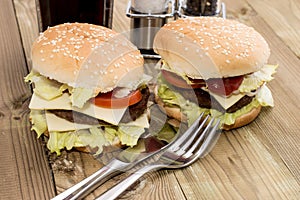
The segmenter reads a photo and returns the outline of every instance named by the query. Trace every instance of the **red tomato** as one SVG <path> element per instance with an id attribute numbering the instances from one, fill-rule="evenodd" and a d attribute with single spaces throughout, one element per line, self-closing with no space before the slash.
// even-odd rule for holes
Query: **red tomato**
<path id="1" fill-rule="evenodd" d="M 164 70 L 161 71 L 163 77 L 171 84 L 178 87 L 183 88 L 189 89 L 194 88 L 199 88 L 207 86 L 210 91 L 220 95 L 224 95 L 226 96 L 230 95 L 233 91 L 237 90 L 241 84 L 243 80 L 244 76 L 239 76 L 224 78 L 212 78 L 205 81 L 206 80 L 200 79 L 191 79 L 189 80 L 193 83 L 191 85 L 187 84 L 187 83 L 183 78 L 179 76 L 174 73 Z"/>
<path id="2" fill-rule="evenodd" d="M 244 76 L 235 76 L 237 77 L 221 78 L 212 78 L 207 80 L 206 82 L 208 86 L 208 90 L 209 90 L 217 94 L 228 96 L 229 95 L 234 91 L 238 89 L 241 84 L 243 80 Z"/>
<path id="3" fill-rule="evenodd" d="M 187 89 L 196 88 L 200 88 L 206 85 L 204 80 L 200 79 L 191 79 L 189 80 L 193 83 L 189 85 L 183 78 L 176 74 L 165 70 L 161 70 L 162 76 L 171 84 L 178 87 Z"/>
<path id="4" fill-rule="evenodd" d="M 130 94 L 124 97 L 118 98 L 114 96 L 115 93 L 117 89 L 114 90 L 110 92 L 100 94 L 94 98 L 92 100 L 96 106 L 107 108 L 124 108 L 137 103 L 142 99 L 142 95 L 140 91 L 141 90 L 137 90 L 130 92 Z"/>

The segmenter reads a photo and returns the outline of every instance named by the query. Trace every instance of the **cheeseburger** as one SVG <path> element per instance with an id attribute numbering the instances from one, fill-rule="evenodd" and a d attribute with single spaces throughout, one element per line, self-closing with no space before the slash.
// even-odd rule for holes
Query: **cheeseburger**
<path id="1" fill-rule="evenodd" d="M 274 78 L 271 76 L 275 73 L 277 66 L 266 64 L 270 54 L 270 50 L 266 41 L 259 33 L 252 28 L 236 21 L 215 17 L 192 17 L 190 18 L 182 18 L 171 22 L 162 27 L 154 39 L 154 51 L 162 56 L 162 64 L 159 66 L 161 71 L 158 80 L 158 85 L 155 92 L 157 101 L 166 111 L 169 116 L 181 121 L 186 121 L 190 123 L 198 116 L 200 112 L 204 112 L 220 118 L 223 125 L 223 129 L 227 130 L 240 127 L 249 123 L 257 117 L 261 110 L 261 106 L 273 106 L 273 99 L 270 91 L 265 84 Z"/>
<path id="2" fill-rule="evenodd" d="M 25 81 L 34 84 L 33 94 L 29 105 L 32 128 L 40 137 L 43 133 L 49 137 L 47 145 L 51 152 L 55 152 L 59 155 L 62 149 L 70 149 L 74 147 L 82 150 L 99 154 L 105 145 L 119 145 L 134 146 L 140 136 L 149 126 L 146 112 L 149 90 L 145 83 L 150 80 L 143 70 L 144 61 L 138 49 L 123 36 L 105 27 L 80 23 L 66 23 L 49 28 L 37 38 L 32 47 L 32 71 L 25 77 Z"/>

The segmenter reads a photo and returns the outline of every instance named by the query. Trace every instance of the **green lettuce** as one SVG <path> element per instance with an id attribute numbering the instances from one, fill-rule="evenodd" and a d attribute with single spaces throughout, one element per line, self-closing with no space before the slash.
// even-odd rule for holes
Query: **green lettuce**
<path id="1" fill-rule="evenodd" d="M 144 128 L 140 127 L 132 126 L 120 126 L 117 133 L 119 140 L 120 138 L 121 143 L 128 146 L 132 146 L 136 145 L 139 138 L 145 131 Z"/>
<path id="2" fill-rule="evenodd" d="M 36 94 L 45 99 L 50 100 L 58 97 L 62 95 L 63 92 L 69 88 L 70 87 L 65 84 L 60 83 L 54 80 L 49 79 L 36 72 L 32 71 L 25 77 L 25 82 L 35 83 L 34 84 L 34 89 L 33 89 Z"/>
<path id="3" fill-rule="evenodd" d="M 93 89 L 81 88 L 73 88 L 71 92 L 71 96 L 70 97 L 72 105 L 78 107 L 78 108 L 82 108 L 85 103 L 90 99 L 93 97 L 97 96 L 96 95 Z"/>
<path id="4" fill-rule="evenodd" d="M 264 65 L 260 70 L 251 74 L 245 76 L 243 81 L 239 88 L 239 91 L 242 93 L 250 92 L 254 90 L 255 90 L 261 86 L 266 82 L 268 82 L 272 80 L 273 79 L 272 75 L 275 73 L 278 66 L 279 65 Z"/>
<path id="5" fill-rule="evenodd" d="M 159 76 L 159 82 L 160 84 L 158 90 L 158 94 L 163 101 L 166 105 L 179 107 L 183 113 L 187 116 L 188 124 L 191 125 L 194 120 L 203 112 L 206 114 L 210 114 L 211 116 L 220 118 L 222 123 L 227 125 L 231 125 L 235 123 L 235 119 L 244 114 L 248 113 L 254 108 L 261 106 L 274 106 L 273 98 L 271 92 L 265 84 L 261 86 L 258 90 L 257 94 L 253 101 L 249 104 L 241 109 L 233 113 L 222 113 L 214 109 L 201 108 L 196 104 L 192 102 L 186 100 L 180 93 L 176 92 L 168 87 L 167 83 Z"/>
<path id="6" fill-rule="evenodd" d="M 26 83 L 27 82 L 34 83 L 34 87 L 33 91 L 38 95 L 43 98 L 47 100 L 51 100 L 56 98 L 62 95 L 64 91 L 68 91 L 70 93 L 70 97 L 72 105 L 77 107 L 82 108 L 85 103 L 91 98 L 95 96 L 95 93 L 93 89 L 81 88 L 74 88 L 66 84 L 63 84 L 51 79 L 47 78 L 39 73 L 32 70 L 24 79 Z"/>
<path id="7" fill-rule="evenodd" d="M 45 116 L 45 111 L 43 110 L 31 110 L 30 114 L 30 118 L 32 125 L 31 130 L 34 130 L 37 134 L 39 138 L 43 133 L 45 133 L 48 129 Z"/>
<path id="8" fill-rule="evenodd" d="M 103 129 L 96 126 L 90 127 L 92 128 L 65 132 L 49 132 L 49 139 L 47 143 L 47 148 L 52 152 L 56 152 L 58 156 L 63 148 L 69 150 L 75 147 L 82 147 L 89 146 L 92 148 L 99 148 L 95 154 L 100 154 L 103 150 L 103 146 L 112 144 L 116 139 L 120 141 L 124 145 L 132 147 L 136 145 L 140 136 L 140 135 L 144 133 L 144 129 L 139 127 L 130 126 L 114 127 L 110 127 L 108 126 Z"/>
<path id="9" fill-rule="evenodd" d="M 98 147 L 96 154 L 100 154 L 103 149 L 103 145 L 113 144 L 116 140 L 121 142 L 121 144 L 132 147 L 136 145 L 141 135 L 145 132 L 144 128 L 133 126 L 127 126 L 125 125 L 117 126 L 108 125 L 101 128 L 98 126 L 94 126 L 88 129 L 82 129 L 73 131 L 61 132 L 49 132 L 49 139 L 47 145 L 48 149 L 52 152 L 56 152 L 60 156 L 60 151 L 65 148 L 68 150 L 72 149 L 74 147 L 80 147 L 89 146 L 92 148 Z M 32 129 L 36 132 L 38 137 L 39 137 L 48 130 L 44 110 L 31 110 L 30 117 L 32 125 Z"/>
<path id="10" fill-rule="evenodd" d="M 105 136 L 104 130 L 96 126 L 94 126 L 88 129 L 83 129 L 74 131 L 66 132 L 50 132 L 47 147 L 51 152 L 56 152 L 58 156 L 59 155 L 61 154 L 60 151 L 65 148 L 68 150 L 72 149 L 74 147 L 82 147 L 89 146 L 92 148 L 98 148 L 96 154 L 100 154 L 103 150 L 103 146 L 106 145 L 111 144 L 107 138 Z"/>
<path id="11" fill-rule="evenodd" d="M 160 131 L 156 134 L 156 138 L 159 140 L 164 141 L 168 143 L 170 143 L 173 139 L 176 134 L 176 130 L 174 130 L 172 126 L 167 123 L 165 123 L 165 124 L 161 130 L 162 131 Z"/>

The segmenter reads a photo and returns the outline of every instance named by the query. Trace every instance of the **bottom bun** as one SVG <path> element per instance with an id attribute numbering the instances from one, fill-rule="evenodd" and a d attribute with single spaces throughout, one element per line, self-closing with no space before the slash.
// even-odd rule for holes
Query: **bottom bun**
<path id="1" fill-rule="evenodd" d="M 234 124 L 230 125 L 223 124 L 222 129 L 225 130 L 229 130 L 241 127 L 250 123 L 255 120 L 255 119 L 259 114 L 261 110 L 261 106 L 253 108 L 250 112 L 249 112 L 237 118 L 236 119 Z"/>
<path id="2" fill-rule="evenodd" d="M 238 128 L 248 124 L 254 120 L 259 114 L 261 110 L 261 106 L 254 108 L 249 112 L 237 118 L 236 119 L 234 124 L 230 125 L 223 124 L 222 129 L 225 130 L 229 130 Z M 180 121 L 185 122 L 187 121 L 187 117 L 182 113 L 181 112 L 179 107 L 172 107 L 165 105 L 159 96 L 158 96 L 156 90 L 155 93 L 155 99 L 156 103 L 160 106 L 161 110 L 163 111 L 170 117 Z"/>

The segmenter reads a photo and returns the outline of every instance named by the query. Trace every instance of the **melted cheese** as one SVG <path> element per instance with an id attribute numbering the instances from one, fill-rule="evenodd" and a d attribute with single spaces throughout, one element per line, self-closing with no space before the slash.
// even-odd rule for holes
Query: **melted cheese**
<path id="1" fill-rule="evenodd" d="M 88 115 L 115 125 L 118 125 L 126 110 L 126 108 L 118 109 L 109 109 L 100 107 L 93 104 L 89 102 L 86 103 L 83 108 L 72 107 L 70 99 L 68 94 L 64 93 L 63 95 L 59 97 L 52 100 L 46 100 L 42 98 L 35 94 L 34 93 L 30 102 L 29 107 L 30 109 L 45 110 L 52 109 L 73 110 Z"/>
<path id="2" fill-rule="evenodd" d="M 58 117 L 54 114 L 47 112 L 46 113 L 46 118 L 48 129 L 49 132 L 56 131 L 70 131 L 82 129 L 87 129 L 93 126 L 91 125 L 74 123 L 62 118 Z"/>
<path id="3" fill-rule="evenodd" d="M 46 118 L 48 129 L 50 132 L 53 131 L 57 131 L 61 132 L 66 131 L 72 131 L 82 129 L 87 129 L 93 126 L 94 125 L 82 124 L 74 123 L 67 120 L 59 117 L 52 113 L 48 112 L 46 112 Z M 137 126 L 145 128 L 149 128 L 149 124 L 147 116 L 147 114 L 144 114 L 134 121 L 130 122 L 126 124 L 122 124 L 122 125 L 127 126 Z"/>
<path id="4" fill-rule="evenodd" d="M 210 95 L 214 97 L 223 107 L 223 108 L 227 109 L 229 108 L 237 102 L 243 97 L 246 95 L 242 94 L 234 94 L 229 97 L 225 97 L 217 95 L 213 93 L 210 93 Z"/>

